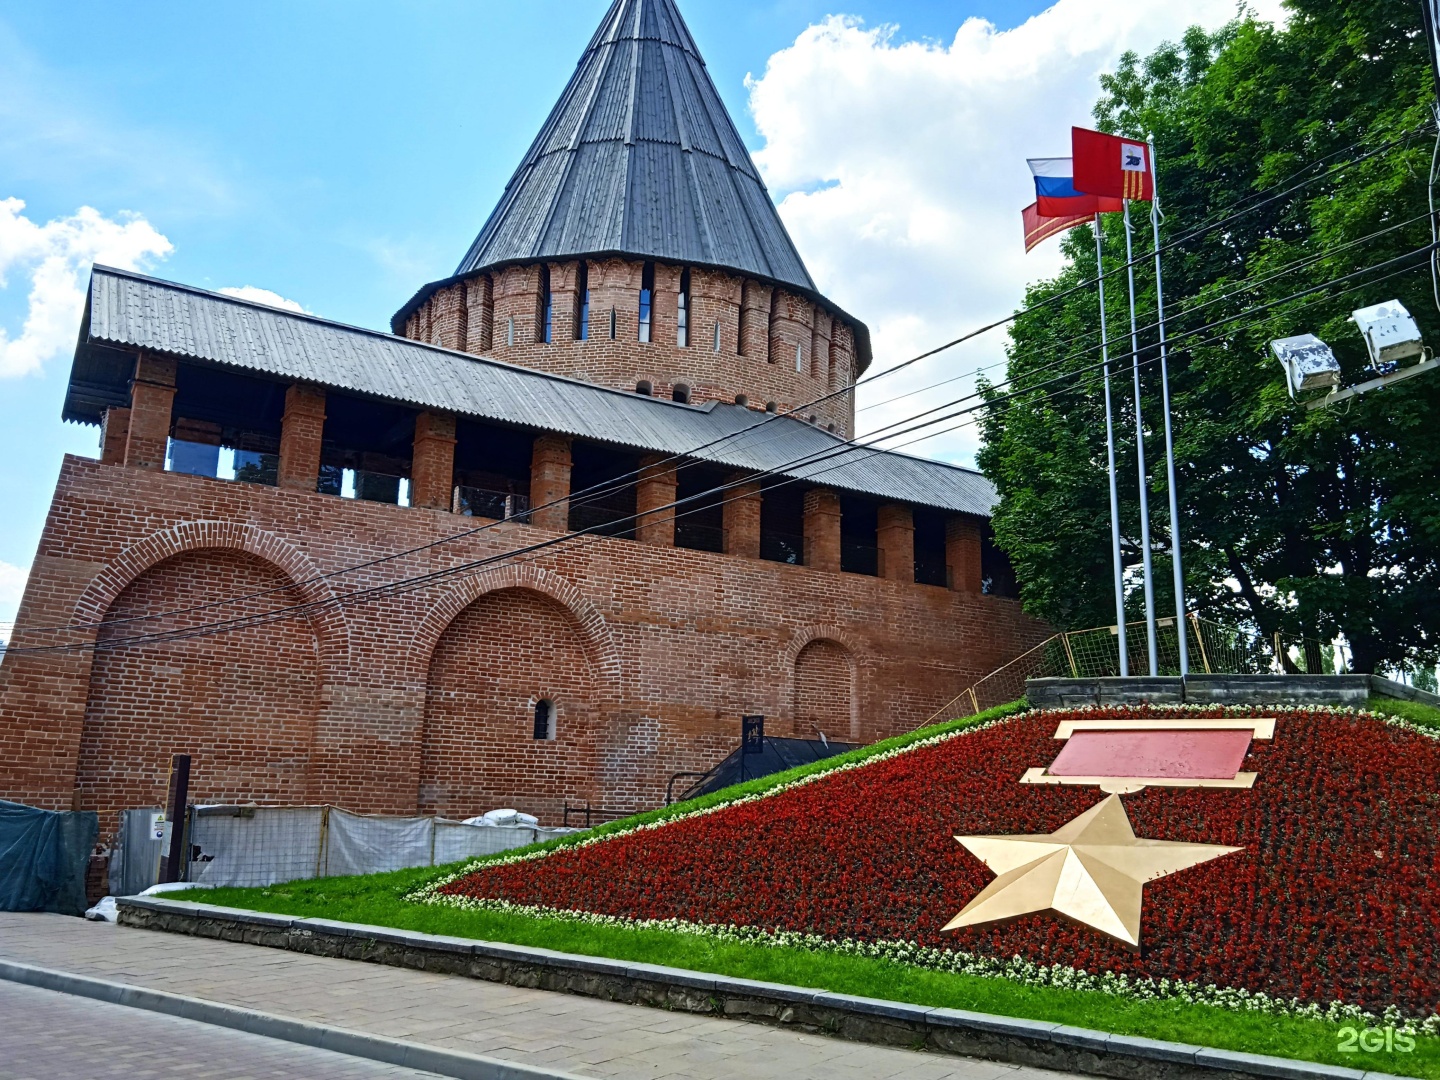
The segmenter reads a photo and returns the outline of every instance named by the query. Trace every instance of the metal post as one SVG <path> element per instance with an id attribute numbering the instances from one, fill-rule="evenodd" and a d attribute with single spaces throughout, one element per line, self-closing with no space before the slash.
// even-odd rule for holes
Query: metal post
<path id="1" fill-rule="evenodd" d="M 1202 664 L 1206 674 L 1211 674 L 1212 672 L 1205 643 L 1201 624 L 1197 614 L 1193 613 L 1190 616 L 1191 622 L 1197 637 L 1197 643 L 1200 649 Z"/>
<path id="2" fill-rule="evenodd" d="M 1123 578 L 1115 456 L 1110 369 L 1108 351 L 1108 327 L 1106 318 L 1101 219 L 1097 213 L 1094 223 L 1097 261 L 1097 276 L 1104 380 L 1106 429 L 1113 572 L 1119 649 L 1119 673 L 1123 678 L 1129 675 L 1128 650 L 1126 636 Z"/>
<path id="3" fill-rule="evenodd" d="M 167 812 L 170 825 L 170 843 L 164 868 L 160 876 L 161 883 L 177 882 L 183 880 L 185 864 L 186 826 L 186 816 L 191 759 L 190 755 L 177 754 L 172 757 L 169 791 L 170 797 Z"/>
<path id="4" fill-rule="evenodd" d="M 1169 514 L 1171 530 L 1171 554 L 1177 625 L 1181 628 L 1179 635 L 1179 670 L 1182 677 L 1188 675 L 1189 659 L 1184 627 L 1186 608 L 1180 546 L 1180 531 L 1168 372 L 1168 365 L 1161 266 L 1158 193 L 1158 169 L 1156 163 L 1154 143 L 1152 139 L 1148 142 L 1153 185 L 1151 208 L 1157 295 L 1157 319 L 1162 385 L 1167 465 Z"/>
<path id="5" fill-rule="evenodd" d="M 1130 307 L 1131 345 L 1139 485 L 1141 540 L 1143 552 L 1144 594 L 1149 674 L 1153 677 L 1158 674 L 1158 660 L 1153 588 L 1152 555 L 1149 521 L 1148 498 L 1141 402 L 1141 386 L 1138 358 L 1138 334 L 1136 322 L 1132 227 L 1130 216 L 1130 199 L 1124 201 L 1124 219 Z"/>

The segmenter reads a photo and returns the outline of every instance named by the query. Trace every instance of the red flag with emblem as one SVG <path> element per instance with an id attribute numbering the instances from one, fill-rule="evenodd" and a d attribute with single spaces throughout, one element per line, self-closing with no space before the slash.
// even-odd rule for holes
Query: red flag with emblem
<path id="1" fill-rule="evenodd" d="M 1073 184 L 1076 190 L 1089 195 L 1137 200 L 1151 200 L 1154 196 L 1154 171 L 1150 147 L 1145 141 L 1074 127 L 1072 132 Z"/>

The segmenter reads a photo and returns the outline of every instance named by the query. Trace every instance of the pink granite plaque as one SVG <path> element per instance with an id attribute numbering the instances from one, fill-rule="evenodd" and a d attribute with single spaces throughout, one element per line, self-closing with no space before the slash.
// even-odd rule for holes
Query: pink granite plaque
<path id="1" fill-rule="evenodd" d="M 1049 775 L 1183 779 L 1233 779 L 1242 765 L 1253 734 L 1250 729 L 1235 730 L 1081 730 L 1072 734 L 1048 770 Z"/>

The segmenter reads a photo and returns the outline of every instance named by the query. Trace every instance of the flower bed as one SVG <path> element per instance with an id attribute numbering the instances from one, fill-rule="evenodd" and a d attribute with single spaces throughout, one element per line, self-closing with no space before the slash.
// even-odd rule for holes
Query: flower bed
<path id="1" fill-rule="evenodd" d="M 1170 994 L 1246 1005 L 1331 1006 L 1415 1018 L 1434 1017 L 1440 990 L 1440 741 L 1405 725 L 1346 710 L 1118 709 L 1036 712 L 924 743 L 723 807 L 581 845 L 479 865 L 424 889 L 418 899 L 464 906 L 513 906 L 616 920 L 658 920 L 694 932 L 887 956 L 932 967 L 1009 975 L 1043 982 Z M 1043 915 L 943 934 L 938 930 L 994 876 L 952 838 L 956 834 L 1051 832 L 1103 798 L 1094 788 L 1019 785 L 1025 767 L 1049 764 L 1060 745 L 1051 737 L 1060 718 L 1250 715 L 1279 716 L 1274 742 L 1255 742 L 1243 767 L 1260 775 L 1253 790 L 1152 788 L 1124 798 L 1135 832 L 1141 837 L 1242 846 L 1245 850 L 1147 884 L 1140 955 L 1092 930 Z"/>

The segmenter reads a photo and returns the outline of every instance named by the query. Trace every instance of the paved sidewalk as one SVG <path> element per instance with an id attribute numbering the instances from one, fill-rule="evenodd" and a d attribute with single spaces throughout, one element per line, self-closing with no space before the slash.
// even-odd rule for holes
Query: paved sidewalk
<path id="1" fill-rule="evenodd" d="M 297 1019 L 535 1065 L 546 1065 L 601 1080 L 729 1080 L 740 1077 L 762 1080 L 875 1080 L 901 1076 L 911 1080 L 1057 1080 L 1065 1074 L 976 1060 L 871 1046 L 744 1022 L 608 1002 L 457 977 L 116 926 L 51 915 L 0 913 L 0 959 L 211 1000 Z"/>
<path id="2" fill-rule="evenodd" d="M 14 1080 L 297 1080 L 440 1080 L 434 1075 L 122 1006 L 0 981 L 0 1076 Z"/>

